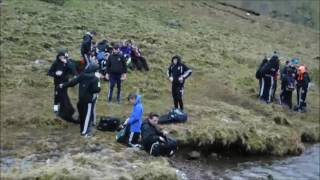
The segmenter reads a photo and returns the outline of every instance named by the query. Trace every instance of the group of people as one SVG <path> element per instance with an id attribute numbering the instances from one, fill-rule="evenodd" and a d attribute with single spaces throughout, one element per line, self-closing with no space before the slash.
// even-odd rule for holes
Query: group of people
<path id="1" fill-rule="evenodd" d="M 266 55 L 256 71 L 256 77 L 259 81 L 259 93 L 258 95 L 259 99 L 267 103 L 271 103 L 275 98 L 275 94 L 277 87 L 277 80 L 281 78 L 281 90 L 279 100 L 280 105 L 288 106 L 288 108 L 298 112 L 306 112 L 306 106 L 307 108 L 306 99 L 308 90 L 311 79 L 310 78 L 306 66 L 300 63 L 299 59 L 294 58 L 285 62 L 285 66 L 280 71 L 280 62 L 278 53 L 275 51 L 269 60 Z M 295 88 L 297 92 L 297 105 L 293 107 L 292 99 L 292 95 Z"/>
<path id="2" fill-rule="evenodd" d="M 92 128 L 96 123 L 96 102 L 101 89 L 101 79 L 105 79 L 109 81 L 109 91 L 107 97 L 107 102 L 111 104 L 114 86 L 117 85 L 117 102 L 121 104 L 121 84 L 127 77 L 127 69 L 130 64 L 139 70 L 143 68 L 148 71 L 149 69 L 147 64 L 145 58 L 141 56 L 141 52 L 130 40 L 123 44 L 119 43 L 109 43 L 105 40 L 96 44 L 92 42 L 93 38 L 96 34 L 95 32 L 89 32 L 84 35 L 80 50 L 83 61 L 84 68 L 78 72 L 73 60 L 69 58 L 68 52 L 64 50 L 59 51 L 54 62 L 48 71 L 48 75 L 54 78 L 54 104 L 53 109 L 57 116 L 68 121 L 76 123 L 80 123 L 80 132 L 82 136 L 87 137 L 92 136 Z M 140 95 L 131 92 L 127 100 L 133 105 L 132 111 L 127 120 L 123 123 L 129 131 L 126 144 L 129 146 L 138 146 L 142 144 L 145 150 L 154 155 L 173 155 L 177 147 L 176 142 L 168 137 L 166 132 L 163 132 L 158 125 L 159 115 L 155 113 L 150 113 L 147 119 L 143 122 L 143 117 L 144 111 Z M 171 60 L 167 73 L 168 78 L 172 84 L 172 95 L 175 108 L 179 108 L 183 110 L 183 102 L 182 98 L 185 80 L 191 75 L 192 70 L 182 63 L 182 58 L 176 54 Z M 79 114 L 78 118 L 74 118 L 75 109 L 73 108 L 68 95 L 67 88 L 79 85 L 77 109 Z M 70 76 L 75 76 L 72 80 L 68 81 Z"/>

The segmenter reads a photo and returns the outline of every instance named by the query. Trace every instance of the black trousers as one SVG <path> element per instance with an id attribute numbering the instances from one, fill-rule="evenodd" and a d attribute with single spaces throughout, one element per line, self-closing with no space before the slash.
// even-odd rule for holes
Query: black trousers
<path id="1" fill-rule="evenodd" d="M 80 131 L 81 135 L 83 135 L 91 133 L 91 130 L 92 124 L 95 120 L 96 117 L 95 110 L 96 99 L 95 99 L 91 102 L 83 102 L 79 101 L 77 105 L 79 114 L 80 126 Z"/>
<path id="2" fill-rule="evenodd" d="M 271 102 L 272 98 L 274 85 L 274 81 L 272 76 L 266 76 L 264 77 L 263 78 L 264 84 L 262 98 L 261 96 L 262 100 L 263 100 L 267 102 Z"/>
<path id="3" fill-rule="evenodd" d="M 111 102 L 112 100 L 114 86 L 117 85 L 117 101 L 119 102 L 121 99 L 121 74 L 110 73 L 109 76 L 109 86 L 108 101 Z"/>
<path id="4" fill-rule="evenodd" d="M 151 148 L 149 153 L 152 155 L 157 156 L 169 156 L 171 151 L 174 151 L 174 153 L 177 149 L 177 142 L 175 140 L 168 138 L 166 138 L 166 142 L 162 142 L 158 141 L 152 144 Z"/>
<path id="5" fill-rule="evenodd" d="M 131 145 L 139 144 L 140 137 L 140 133 L 136 132 L 129 132 L 128 134 L 128 138 L 127 142 L 128 146 L 133 146 Z"/>
<path id="6" fill-rule="evenodd" d="M 259 80 L 259 90 L 258 97 L 262 97 L 263 93 L 264 85 L 264 80 L 265 79 L 261 78 Z"/>
<path id="7" fill-rule="evenodd" d="M 58 116 L 67 121 L 74 122 L 76 122 L 72 117 L 75 111 L 75 110 L 72 105 L 69 98 L 68 93 L 66 88 L 61 89 L 60 87 L 59 89 L 59 85 L 55 85 L 54 94 L 54 105 L 59 105 L 60 107 L 59 106 Z"/>
<path id="8" fill-rule="evenodd" d="M 289 91 L 285 89 L 285 86 L 283 86 L 280 96 L 281 104 L 286 105 L 291 109 L 292 109 L 292 91 Z"/>
<path id="9" fill-rule="evenodd" d="M 308 90 L 307 88 L 301 87 L 298 86 L 297 89 L 297 108 L 301 110 L 307 106 L 305 101 L 306 101 L 307 94 Z"/>
<path id="10" fill-rule="evenodd" d="M 172 85 L 172 95 L 174 103 L 174 107 L 177 108 L 179 108 L 179 105 L 181 110 L 183 110 L 184 107 L 182 98 L 183 94 L 184 87 L 184 83 L 177 82 L 173 82 Z"/>

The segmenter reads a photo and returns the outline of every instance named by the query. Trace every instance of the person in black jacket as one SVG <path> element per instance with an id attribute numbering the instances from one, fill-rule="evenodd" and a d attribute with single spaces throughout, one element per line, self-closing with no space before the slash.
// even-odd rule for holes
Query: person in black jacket
<path id="1" fill-rule="evenodd" d="M 298 69 L 298 75 L 296 76 L 297 86 L 296 84 L 297 92 L 297 105 L 296 105 L 294 110 L 300 112 L 305 112 L 306 110 L 306 105 L 307 107 L 306 100 L 307 94 L 309 86 L 309 84 L 311 81 L 310 77 L 309 76 L 307 70 L 306 72 L 306 67 L 302 65 Z"/>
<path id="2" fill-rule="evenodd" d="M 177 55 L 171 58 L 171 64 L 169 67 L 167 71 L 167 75 L 169 79 L 172 83 L 172 94 L 174 103 L 174 107 L 177 108 L 180 106 L 180 108 L 183 112 L 184 105 L 183 107 L 183 100 L 182 100 L 184 84 L 185 80 L 192 74 L 192 70 L 190 69 L 185 65 L 181 62 L 181 57 Z"/>
<path id="3" fill-rule="evenodd" d="M 126 61 L 124 57 L 121 55 L 120 51 L 120 47 L 117 43 L 116 45 L 114 45 L 112 54 L 109 56 L 107 61 L 106 62 L 106 73 L 105 77 L 108 81 L 109 79 L 109 91 L 107 99 L 108 99 L 108 103 L 112 101 L 113 89 L 116 83 L 117 85 L 117 100 L 119 104 L 121 100 L 121 82 L 126 79 L 127 67 Z"/>
<path id="4" fill-rule="evenodd" d="M 264 86 L 263 93 L 261 99 L 266 102 L 269 103 L 272 101 L 272 97 L 274 92 L 275 87 L 276 87 L 275 83 L 275 78 L 277 75 L 279 68 L 279 59 L 277 54 L 275 53 L 268 62 L 261 70 L 262 76 L 263 76 Z"/>
<path id="5" fill-rule="evenodd" d="M 48 75 L 54 78 L 54 112 L 60 117 L 68 121 L 75 122 L 75 121 L 72 117 L 75 111 L 70 101 L 67 90 L 65 89 L 61 89 L 59 88 L 59 84 L 64 83 L 69 81 L 69 76 L 72 75 L 76 75 L 77 73 L 74 64 L 66 57 L 66 53 L 65 51 L 61 51 L 57 54 L 56 59 L 51 66 L 48 72 Z"/>
<path id="6" fill-rule="evenodd" d="M 87 68 L 90 63 L 90 56 L 92 48 L 92 40 L 93 38 L 96 34 L 97 33 L 93 31 L 91 32 L 87 32 L 83 37 L 83 39 L 81 45 L 81 55 L 85 62 L 85 68 Z"/>
<path id="7" fill-rule="evenodd" d="M 166 136 L 167 132 L 162 132 L 158 126 L 159 115 L 158 115 L 154 113 L 150 113 L 147 120 L 142 124 L 141 132 L 142 138 L 142 144 L 145 150 L 152 155 L 157 156 L 161 155 L 166 156 L 172 156 L 175 152 L 177 149 L 177 145 L 176 141 L 171 139 Z"/>
<path id="8" fill-rule="evenodd" d="M 296 68 L 288 61 L 286 61 L 286 64 L 281 73 L 281 87 L 280 100 L 280 104 L 285 105 L 286 105 L 290 108 L 288 109 L 292 109 L 292 92 L 293 92 L 295 88 L 295 84 Z"/>
<path id="9" fill-rule="evenodd" d="M 258 68 L 256 72 L 256 77 L 259 81 L 259 92 L 258 97 L 260 97 L 261 99 L 264 89 L 264 79 L 262 75 L 261 71 L 263 67 L 263 66 L 267 64 L 268 60 L 267 56 L 265 56 Z"/>
<path id="10" fill-rule="evenodd" d="M 91 136 L 91 127 L 92 123 L 94 123 L 96 118 L 95 111 L 95 105 L 98 94 L 101 90 L 100 86 L 99 73 L 97 72 L 99 68 L 98 64 L 94 63 L 93 63 L 88 66 L 88 68 L 84 70 L 85 71 L 72 80 L 66 83 L 60 84 L 60 88 L 65 88 L 69 87 L 74 86 L 79 83 L 79 98 L 78 103 L 77 105 L 79 114 L 80 126 L 81 135 L 87 137 Z"/>

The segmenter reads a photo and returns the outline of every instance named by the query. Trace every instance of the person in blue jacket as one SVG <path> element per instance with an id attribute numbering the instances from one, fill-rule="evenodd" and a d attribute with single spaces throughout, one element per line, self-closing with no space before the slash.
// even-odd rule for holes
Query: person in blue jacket
<path id="1" fill-rule="evenodd" d="M 131 113 L 129 117 L 125 122 L 124 124 L 128 126 L 126 127 L 129 128 L 128 139 L 128 146 L 133 147 L 138 145 L 141 131 L 142 120 L 143 116 L 143 106 L 141 100 L 141 96 L 133 93 L 132 93 L 128 96 L 128 100 L 133 106 L 133 108 Z"/>

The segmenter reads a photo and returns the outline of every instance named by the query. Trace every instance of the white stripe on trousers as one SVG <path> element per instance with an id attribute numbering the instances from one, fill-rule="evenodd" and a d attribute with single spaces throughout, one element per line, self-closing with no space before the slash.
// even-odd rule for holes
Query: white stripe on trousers
<path id="1" fill-rule="evenodd" d="M 91 117 L 91 113 L 92 103 L 88 103 L 88 107 L 84 126 L 82 133 L 82 134 L 86 134 L 88 129 L 89 123 L 91 118 L 89 117 Z"/>
<path id="2" fill-rule="evenodd" d="M 131 132 L 129 138 L 128 144 L 133 144 L 131 143 L 133 138 L 134 132 Z"/>
<path id="3" fill-rule="evenodd" d="M 299 93 L 298 104 L 298 108 L 300 108 L 301 100 L 302 100 L 301 97 L 302 89 L 303 88 L 299 87 Z"/>
<path id="4" fill-rule="evenodd" d="M 98 94 L 94 94 L 93 97 L 93 107 L 94 105 L 93 112 L 93 124 L 96 125 L 96 103 L 98 96 Z"/>
<path id="5" fill-rule="evenodd" d="M 273 85 L 274 87 L 274 82 L 273 77 L 270 77 L 271 83 L 269 91 L 269 96 L 268 101 L 271 102 L 271 97 L 273 93 L 273 87 L 274 89 Z"/>
<path id="6" fill-rule="evenodd" d="M 264 89 L 264 78 L 262 78 L 260 90 L 260 95 L 259 93 L 260 97 L 262 97 Z"/>

